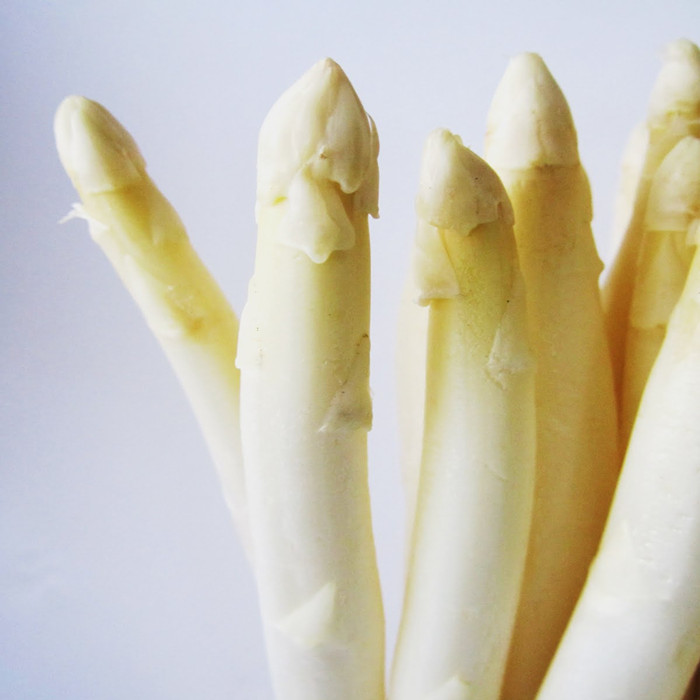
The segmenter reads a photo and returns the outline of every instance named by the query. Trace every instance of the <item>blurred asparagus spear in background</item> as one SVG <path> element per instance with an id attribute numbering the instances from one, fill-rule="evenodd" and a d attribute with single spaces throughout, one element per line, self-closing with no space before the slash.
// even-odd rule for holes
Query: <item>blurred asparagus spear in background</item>
<path id="1" fill-rule="evenodd" d="M 602 543 L 582 595 L 537 700 L 589 700 L 593 698 L 663 700 L 682 697 L 700 657 L 700 561 L 697 555 L 700 544 L 700 441 L 698 435 L 700 417 L 700 255 L 696 252 L 683 292 L 673 312 L 664 341 L 646 385 Z M 697 208 L 691 227 L 698 234 L 699 222 Z"/>
<path id="2" fill-rule="evenodd" d="M 412 265 L 404 285 L 398 311 L 396 364 L 397 394 L 397 415 L 399 430 L 399 458 L 404 492 L 406 545 L 410 549 L 411 535 L 414 523 L 423 444 L 428 323 L 428 309 L 417 302 L 418 289 Z"/>
<path id="3" fill-rule="evenodd" d="M 697 243 L 697 232 L 689 229 L 700 211 L 700 139 L 688 136 L 680 140 L 660 164 L 651 181 L 639 248 L 639 252 L 626 336 L 622 399 L 621 432 L 624 446 L 628 442 L 633 426 L 638 406 L 651 369 L 664 339 L 669 318 L 683 288 Z"/>
<path id="4" fill-rule="evenodd" d="M 645 213 L 651 180 L 657 168 L 679 140 L 688 135 L 700 137 L 700 49 L 690 41 L 682 39 L 670 44 L 667 48 L 662 66 L 652 91 L 647 118 L 647 145 L 627 229 L 611 266 L 602 283 L 602 297 L 606 318 L 606 325 L 618 397 L 621 402 L 627 329 Z"/>
<path id="5" fill-rule="evenodd" d="M 485 156 L 502 179 L 513 206 L 518 253 L 526 287 L 529 330 L 536 362 L 537 455 L 533 519 L 521 598 L 503 694 L 506 700 L 527 700 L 534 697 L 580 591 L 600 537 L 619 469 L 616 404 L 598 285 L 601 266 L 590 227 L 592 217 L 589 184 L 579 161 L 575 128 L 565 98 L 539 55 L 524 53 L 511 61 L 494 96 L 488 120 Z"/>
<path id="6" fill-rule="evenodd" d="M 615 197 L 610 249 L 613 259 L 620 248 L 633 215 L 637 191 L 643 171 L 649 140 L 649 132 L 645 121 L 636 125 L 631 131 L 624 149 L 621 161 L 619 179 Z"/>
<path id="7" fill-rule="evenodd" d="M 367 477 L 367 433 L 371 423 L 369 376 L 370 261 L 367 217 L 377 215 L 378 145 L 375 129 L 342 69 L 329 59 L 319 62 L 281 97 L 264 121 L 259 139 L 257 212 L 258 236 L 255 269 L 241 323 L 238 362 L 241 372 L 241 421 L 254 560 L 273 684 L 278 700 L 378 700 L 384 697 L 384 634 L 382 604 L 375 558 Z"/>
<path id="8" fill-rule="evenodd" d="M 105 253 L 139 307 L 184 388 L 217 467 L 226 500 L 244 545 L 248 546 L 248 536 L 239 423 L 239 374 L 235 366 L 238 326 L 237 318 L 221 291 L 191 247 L 182 222 L 147 174 L 145 162 L 132 138 L 118 121 L 102 106 L 85 98 L 74 96 L 65 99 L 58 109 L 55 120 L 55 136 L 60 159 L 83 202 L 74 209 L 77 216 L 87 219 L 92 237 Z"/>
<path id="9" fill-rule="evenodd" d="M 390 690 L 392 700 L 457 699 L 498 699 L 517 605 L 531 515 L 534 469 L 534 368 L 528 345 L 525 301 L 512 228 L 512 211 L 502 184 L 488 165 L 465 147 L 457 137 L 442 129 L 429 135 L 424 152 L 417 210 L 419 220 L 416 241 L 415 268 L 421 303 L 429 305 L 425 422 L 423 451 L 405 597 Z"/>

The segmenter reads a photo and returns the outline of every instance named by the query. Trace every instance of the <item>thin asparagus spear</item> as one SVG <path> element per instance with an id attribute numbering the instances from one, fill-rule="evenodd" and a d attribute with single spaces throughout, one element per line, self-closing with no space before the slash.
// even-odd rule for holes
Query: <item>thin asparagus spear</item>
<path id="1" fill-rule="evenodd" d="M 484 700 L 498 697 L 516 610 L 531 515 L 534 468 L 534 371 L 527 340 L 525 302 L 512 229 L 512 212 L 501 183 L 493 171 L 449 132 L 439 129 L 430 135 L 425 146 L 417 208 L 416 271 L 422 303 L 429 304 L 425 426 L 416 515 L 402 618 L 393 668 L 390 696 L 394 700 Z"/>
<path id="2" fill-rule="evenodd" d="M 688 226 L 700 210 L 700 139 L 687 136 L 676 145 L 658 167 L 651 183 L 643 228 L 627 330 L 622 401 L 621 433 L 625 446 L 631 433 L 639 402 L 651 369 L 664 339 L 669 318 L 683 288 L 697 242 L 693 236 L 688 236 Z"/>
<path id="3" fill-rule="evenodd" d="M 397 366 L 397 412 L 400 441 L 400 463 L 404 491 L 406 546 L 410 549 L 411 533 L 414 525 L 423 441 L 425 397 L 425 382 L 428 318 L 428 308 L 417 303 L 417 290 L 412 269 L 405 282 L 399 309 L 398 329 Z"/>
<path id="4" fill-rule="evenodd" d="M 367 478 L 367 431 L 370 426 L 369 359 L 370 262 L 367 216 L 377 214 L 377 141 L 375 129 L 342 69 L 328 58 L 318 63 L 282 96 L 269 113 L 261 129 L 258 158 L 258 238 L 255 269 L 241 323 L 238 362 L 241 369 L 241 421 L 250 520 L 262 616 L 274 689 L 279 700 L 373 700 L 383 698 L 384 638 L 382 604 L 375 558 Z"/>
<path id="5" fill-rule="evenodd" d="M 700 463 L 700 283 L 700 255 L 696 252 L 682 295 L 670 319 L 667 333 L 644 392 L 601 546 L 579 602 L 539 694 L 537 700 L 588 700 L 592 698 L 662 700 L 682 697 L 700 658 Z M 696 236 L 700 225 L 697 217 L 692 224 Z"/>
<path id="6" fill-rule="evenodd" d="M 616 404 L 597 280 L 602 269 L 592 236 L 590 189 L 578 156 L 576 132 L 566 100 L 539 55 L 522 54 L 511 61 L 493 99 L 488 122 L 486 157 L 503 181 L 514 209 L 516 241 L 528 299 L 528 322 L 536 363 L 537 452 L 534 511 L 523 588 L 503 692 L 507 700 L 526 700 L 534 696 L 575 603 L 598 543 L 619 469 Z"/>
<path id="7" fill-rule="evenodd" d="M 613 260 L 621 246 L 633 215 L 637 192 L 642 175 L 649 141 L 649 135 L 646 123 L 642 122 L 634 127 L 629 136 L 621 160 L 619 180 L 615 198 L 614 215 L 611 234 L 611 256 Z"/>
<path id="8" fill-rule="evenodd" d="M 621 397 L 627 329 L 643 223 L 651 178 L 662 161 L 680 139 L 687 135 L 700 136 L 700 49 L 690 41 L 682 39 L 671 43 L 667 48 L 662 66 L 651 94 L 647 118 L 648 143 L 630 220 L 621 244 L 601 287 L 602 297 L 617 394 Z"/>
<path id="9" fill-rule="evenodd" d="M 55 118 L 55 136 L 60 159 L 83 201 L 75 207 L 78 215 L 88 220 L 91 236 L 104 252 L 136 302 L 165 353 L 191 404 L 217 468 L 226 500 L 244 545 L 248 546 L 248 538 L 239 423 L 239 373 L 235 366 L 238 325 L 237 318 L 221 291 L 191 247 L 183 225 L 173 208 L 147 175 L 145 162 L 132 138 L 118 121 L 102 106 L 85 98 L 74 96 L 62 101 Z"/>

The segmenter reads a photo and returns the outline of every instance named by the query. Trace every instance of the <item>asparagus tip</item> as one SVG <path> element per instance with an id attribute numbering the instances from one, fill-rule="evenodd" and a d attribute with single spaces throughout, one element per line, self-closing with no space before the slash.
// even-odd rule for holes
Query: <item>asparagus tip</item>
<path id="1" fill-rule="evenodd" d="M 662 126 L 672 116 L 679 115 L 691 120 L 700 119 L 700 48 L 688 39 L 679 39 L 667 45 L 664 53 L 662 65 L 651 93 L 648 116 L 650 124 Z"/>
<path id="2" fill-rule="evenodd" d="M 278 237 L 281 242 L 304 252 L 313 262 L 324 263 L 333 251 L 351 249 L 355 243 L 354 214 L 377 216 L 378 170 L 378 141 L 374 123 L 364 109 L 348 78 L 338 64 L 327 58 L 318 62 L 280 97 L 267 116 L 259 133 L 257 212 L 259 222 L 263 211 L 277 208 L 279 215 Z"/>
<path id="3" fill-rule="evenodd" d="M 576 131 L 568 104 L 559 86 L 555 81 L 542 58 L 535 53 L 524 53 L 512 58 L 494 94 L 487 121 L 486 157 L 496 168 L 521 169 L 542 166 L 573 166 L 579 163 Z"/>
<path id="4" fill-rule="evenodd" d="M 436 299 L 451 298 L 460 294 L 460 283 L 450 256 L 444 245 L 440 230 L 450 230 L 465 236 L 480 225 L 500 221 L 507 225 L 513 225 L 513 213 L 509 198 L 498 176 L 487 163 L 462 144 L 461 138 L 444 129 L 437 129 L 429 135 L 424 148 L 416 207 L 418 222 L 413 264 L 418 304 L 425 305 Z"/>
<path id="5" fill-rule="evenodd" d="M 512 211 L 508 197 L 498 176 L 486 162 L 462 144 L 461 138 L 445 129 L 436 129 L 428 136 L 424 149 L 416 208 L 418 216 L 431 225 L 440 228 L 456 230 L 466 234 L 481 224 L 501 219 L 512 223 Z"/>
<path id="6" fill-rule="evenodd" d="M 273 203 L 285 197 L 292 181 L 300 173 L 317 182 L 331 182 L 337 184 L 342 192 L 347 194 L 356 193 L 371 180 L 376 180 L 376 160 L 378 152 L 378 142 L 373 122 L 364 109 L 353 87 L 341 67 L 329 57 L 319 61 L 282 95 L 272 108 L 263 123 L 260 133 L 258 159 L 258 199 L 266 203 Z"/>
<path id="7" fill-rule="evenodd" d="M 145 171 L 145 162 L 134 140 L 119 122 L 100 104 L 80 96 L 69 96 L 59 105 L 54 122 L 54 130 L 59 159 L 80 194 L 92 194 L 117 190 L 138 181 Z"/>

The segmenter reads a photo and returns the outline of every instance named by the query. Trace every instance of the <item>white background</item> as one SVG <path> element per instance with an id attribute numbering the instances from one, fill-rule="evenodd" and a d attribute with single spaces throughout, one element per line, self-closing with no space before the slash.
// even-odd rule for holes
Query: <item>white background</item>
<path id="1" fill-rule="evenodd" d="M 401 598 L 402 510 L 394 403 L 395 316 L 413 233 L 413 203 L 422 143 L 429 131 L 441 125 L 462 135 L 465 144 L 480 152 L 489 101 L 510 56 L 525 50 L 540 52 L 567 95 L 579 130 L 581 156 L 591 178 L 596 214 L 594 224 L 602 258 L 609 259 L 608 239 L 620 154 L 631 127 L 642 119 L 664 44 L 681 36 L 700 41 L 699 0 L 584 0 L 347 2 L 162 1 L 5 0 L 0 6 L 0 667 L 0 700 L 209 700 L 270 698 L 252 579 L 230 523 L 205 447 L 179 387 L 138 312 L 80 221 L 57 224 L 76 198 L 55 154 L 51 119 L 62 97 L 76 92 L 100 101 L 122 121 L 140 144 L 152 175 L 183 217 L 195 246 L 240 312 L 253 262 L 256 132 L 274 99 L 317 60 L 330 55 L 342 65 L 378 126 L 381 143 L 380 220 L 374 223 L 373 387 L 375 414 L 370 463 L 375 525 L 391 647 Z"/>

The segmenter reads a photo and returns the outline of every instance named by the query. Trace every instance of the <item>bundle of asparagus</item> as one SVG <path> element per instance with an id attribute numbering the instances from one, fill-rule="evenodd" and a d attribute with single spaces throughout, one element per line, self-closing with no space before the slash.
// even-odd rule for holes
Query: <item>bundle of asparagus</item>
<path id="1" fill-rule="evenodd" d="M 578 155 L 575 127 L 566 100 L 541 58 L 531 53 L 513 58 L 492 101 L 483 161 L 450 132 L 438 128 L 426 140 L 418 192 L 414 263 L 401 318 L 401 414 L 407 521 L 404 605 L 388 693 L 393 700 L 681 699 L 700 660 L 700 430 L 700 253 L 700 50 L 687 40 L 671 45 L 652 95 L 648 123 L 637 131 L 626 161 L 619 205 L 620 249 L 601 293 L 598 282 L 602 267 L 592 239 L 590 189 Z M 366 434 L 373 418 L 369 390 L 369 216 L 377 216 L 378 140 L 373 123 L 341 68 L 328 58 L 318 63 L 280 98 L 263 124 L 259 141 L 256 262 L 238 338 L 238 318 L 196 255 L 174 210 L 148 177 L 143 157 L 127 131 L 100 105 L 78 96 L 65 99 L 54 124 L 59 155 L 82 200 L 72 213 L 83 218 L 145 316 L 187 393 L 221 478 L 223 491 L 256 576 L 273 686 L 279 700 L 379 700 L 384 698 L 384 624 L 369 505 Z"/>

